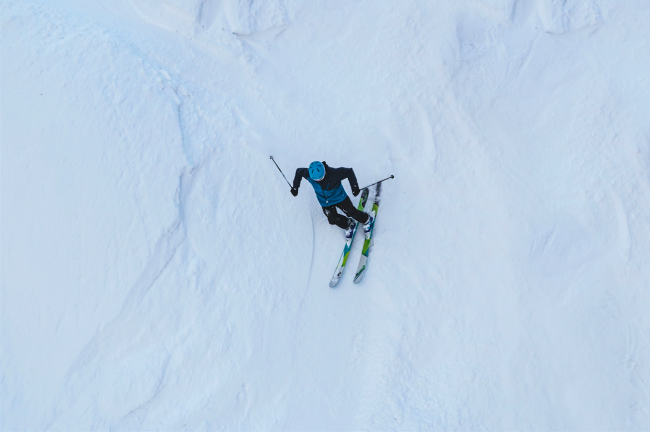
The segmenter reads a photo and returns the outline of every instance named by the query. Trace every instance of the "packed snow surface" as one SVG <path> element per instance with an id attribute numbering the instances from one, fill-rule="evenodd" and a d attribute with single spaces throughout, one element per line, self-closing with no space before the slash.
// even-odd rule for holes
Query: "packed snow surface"
<path id="1" fill-rule="evenodd" d="M 650 3 L 645 0 L 166 0 L 1 0 L 1 395 L 0 428 L 7 430 L 650 430 Z M 357 239 L 347 270 L 336 289 L 327 287 L 344 244 L 342 230 L 328 224 L 308 183 L 304 182 L 296 199 L 269 158 L 272 154 L 291 181 L 295 169 L 316 160 L 353 168 L 362 186 L 393 174 L 395 179 L 384 183 L 368 270 L 359 286 L 351 283 L 362 243 Z"/>

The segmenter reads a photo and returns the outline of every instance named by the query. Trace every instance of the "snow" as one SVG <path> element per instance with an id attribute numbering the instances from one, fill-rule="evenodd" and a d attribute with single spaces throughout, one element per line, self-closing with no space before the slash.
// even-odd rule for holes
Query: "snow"
<path id="1" fill-rule="evenodd" d="M 0 427 L 4 430 L 532 430 L 650 430 L 650 143 L 650 5 L 641 0 L 342 1 L 63 0 L 3 0 L 1 8 L 1 332 Z M 344 244 L 342 230 L 328 224 L 308 183 L 295 199 L 268 156 L 273 155 L 290 180 L 295 169 L 316 160 L 354 168 L 362 186 L 394 174 L 384 185 L 368 270 L 359 286 L 351 282 L 362 242 L 355 243 L 347 270 L 336 289 L 327 287 Z"/>

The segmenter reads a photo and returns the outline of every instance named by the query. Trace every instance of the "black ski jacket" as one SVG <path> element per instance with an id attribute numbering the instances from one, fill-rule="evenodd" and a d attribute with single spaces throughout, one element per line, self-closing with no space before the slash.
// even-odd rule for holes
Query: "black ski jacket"
<path id="1" fill-rule="evenodd" d="M 347 195 L 341 183 L 347 177 L 353 191 L 358 189 L 358 183 L 356 177 L 352 168 L 332 168 L 327 165 L 326 162 L 322 162 L 325 167 L 325 176 L 322 180 L 317 182 L 311 179 L 308 168 L 297 168 L 293 184 L 294 189 L 299 189 L 302 178 L 306 179 L 310 182 L 314 189 L 321 206 L 326 207 L 338 204 L 346 199 Z"/>

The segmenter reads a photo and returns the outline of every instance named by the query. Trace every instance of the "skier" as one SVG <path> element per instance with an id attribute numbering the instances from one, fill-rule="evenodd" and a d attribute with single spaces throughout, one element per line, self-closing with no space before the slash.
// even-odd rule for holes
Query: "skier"
<path id="1" fill-rule="evenodd" d="M 298 195 L 298 191 L 302 178 L 307 179 L 313 187 L 319 202 L 330 224 L 336 225 L 345 230 L 346 241 L 351 239 L 356 225 L 355 220 L 363 224 L 366 237 L 370 235 L 372 223 L 375 215 L 371 213 L 366 213 L 355 208 L 340 182 L 347 178 L 349 182 L 354 196 L 358 195 L 360 191 L 356 177 L 352 168 L 331 168 L 324 162 L 314 161 L 306 168 L 297 168 L 291 192 L 294 197 Z M 345 216 L 338 213 L 337 208 L 343 211 Z"/>

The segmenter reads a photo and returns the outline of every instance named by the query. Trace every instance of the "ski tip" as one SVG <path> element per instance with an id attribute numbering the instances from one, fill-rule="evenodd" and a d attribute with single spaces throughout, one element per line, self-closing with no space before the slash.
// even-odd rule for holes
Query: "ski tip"
<path id="1" fill-rule="evenodd" d="M 332 281 L 329 283 L 329 287 L 332 288 L 336 287 L 338 283 L 338 280 L 334 281 Z"/>

